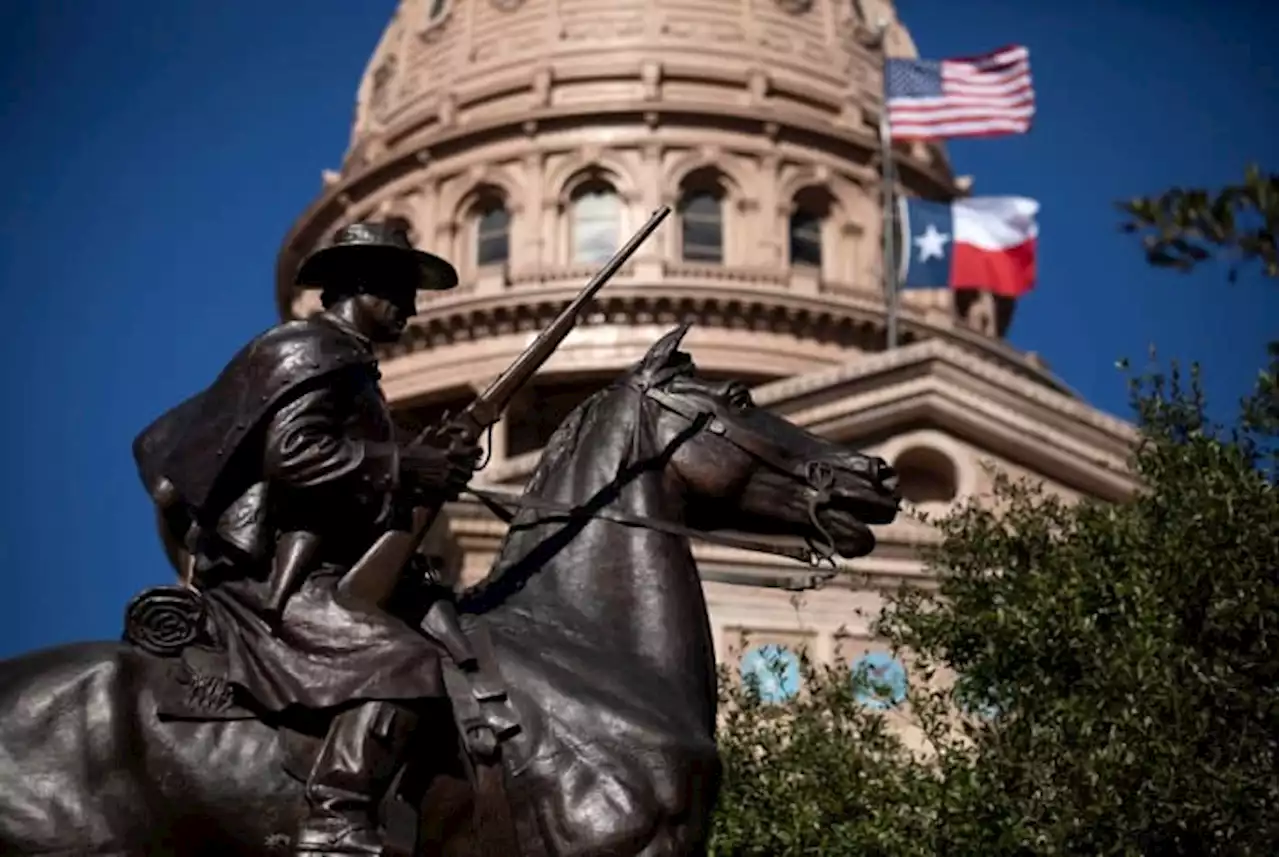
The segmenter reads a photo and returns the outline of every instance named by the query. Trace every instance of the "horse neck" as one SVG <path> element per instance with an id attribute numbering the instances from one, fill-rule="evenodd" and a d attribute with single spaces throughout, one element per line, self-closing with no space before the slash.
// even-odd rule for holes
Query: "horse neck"
<path id="1" fill-rule="evenodd" d="M 599 519 L 542 523 L 522 528 L 519 523 L 537 518 L 536 513 L 521 513 L 508 536 L 495 567 L 494 579 L 516 578 L 524 584 L 506 590 L 506 597 L 488 613 L 494 621 L 528 633 L 536 627 L 550 628 L 554 634 L 575 637 L 603 653 L 615 654 L 626 667 L 687 677 L 703 659 L 711 670 L 714 664 L 705 601 L 687 538 Z M 615 476 L 632 468 L 635 419 L 641 419 L 640 437 L 653 430 L 654 409 L 636 407 L 617 392 L 584 420 L 572 448 L 557 455 L 550 451 L 530 484 L 527 493 L 562 503 L 585 504 L 596 498 L 611 498 L 607 508 L 627 515 L 680 523 L 684 501 L 658 468 L 643 470 L 614 489 Z"/>

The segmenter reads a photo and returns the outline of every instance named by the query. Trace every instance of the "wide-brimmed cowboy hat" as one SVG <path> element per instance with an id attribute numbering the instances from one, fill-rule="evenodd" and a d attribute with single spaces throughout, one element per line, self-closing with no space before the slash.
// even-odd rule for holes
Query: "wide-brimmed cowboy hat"
<path id="1" fill-rule="evenodd" d="M 355 275 L 364 283 L 376 288 L 380 285 L 378 274 L 381 268 L 387 271 L 405 270 L 405 261 L 410 262 L 417 272 L 416 290 L 446 290 L 457 286 L 458 276 L 454 267 L 444 259 L 413 247 L 405 230 L 395 224 L 363 222 L 351 224 L 339 230 L 329 246 L 319 249 L 306 258 L 299 267 L 295 280 L 296 284 L 322 287 L 339 284 Z M 406 285 L 401 282 L 385 284 L 389 288 Z"/>

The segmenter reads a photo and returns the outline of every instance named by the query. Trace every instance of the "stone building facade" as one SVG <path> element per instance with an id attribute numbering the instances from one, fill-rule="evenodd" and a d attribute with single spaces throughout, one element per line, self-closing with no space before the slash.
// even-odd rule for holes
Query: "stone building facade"
<path id="1" fill-rule="evenodd" d="M 679 320 L 694 323 L 685 344 L 704 373 L 750 381 L 758 402 L 819 433 L 885 457 L 900 470 L 904 495 L 919 508 L 933 512 L 988 488 L 988 467 L 1038 477 L 1065 495 L 1121 498 L 1132 488 L 1125 466 L 1132 428 L 1080 402 L 1033 354 L 1020 353 L 1003 341 L 1015 307 L 981 294 L 914 290 L 902 296 L 900 347 L 886 350 L 878 142 L 882 55 L 874 34 L 883 23 L 888 55 L 915 56 L 914 44 L 886 0 L 402 0 L 374 51 L 359 87 L 350 148 L 287 237 L 279 257 L 277 297 L 282 318 L 302 316 L 318 308 L 318 295 L 291 286 L 299 260 L 353 220 L 400 218 L 419 245 L 454 260 L 462 277 L 457 291 L 424 298 L 410 332 L 383 360 L 385 391 L 405 423 L 418 426 L 462 406 L 504 368 L 656 207 L 670 203 L 676 213 L 619 273 L 543 373 L 497 428 L 483 483 L 519 489 L 551 432 L 569 410 L 638 358 L 653 341 Z M 696 545 L 720 658 L 740 658 L 744 642 L 807 647 L 818 659 L 855 658 L 883 650 L 866 628 L 883 588 L 923 574 L 916 552 L 933 531 L 906 515 L 880 531 L 877 552 L 847 565 L 863 574 L 798 597 L 786 587 L 799 570 L 766 556 Z M 495 556 L 503 527 L 479 506 L 461 501 L 450 508 L 433 540 L 464 582 L 483 576 Z M 967 192 L 969 181 L 954 176 L 941 147 L 918 143 L 893 150 L 901 191 L 946 200 Z"/>

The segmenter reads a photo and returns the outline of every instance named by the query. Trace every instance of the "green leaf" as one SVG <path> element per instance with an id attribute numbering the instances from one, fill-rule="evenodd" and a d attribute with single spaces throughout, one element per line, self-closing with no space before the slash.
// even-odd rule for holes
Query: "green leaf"
<path id="1" fill-rule="evenodd" d="M 1122 232 L 1142 235 L 1144 249 L 1151 264 L 1186 271 L 1217 257 L 1229 262 L 1228 277 L 1234 280 L 1239 272 L 1238 262 L 1257 262 L 1268 277 L 1277 277 L 1276 231 L 1277 227 L 1277 201 L 1280 197 L 1276 174 L 1264 174 L 1255 163 L 1246 167 L 1244 183 L 1218 190 L 1173 188 L 1155 197 L 1129 199 L 1115 205 L 1125 216 L 1120 225 Z"/>

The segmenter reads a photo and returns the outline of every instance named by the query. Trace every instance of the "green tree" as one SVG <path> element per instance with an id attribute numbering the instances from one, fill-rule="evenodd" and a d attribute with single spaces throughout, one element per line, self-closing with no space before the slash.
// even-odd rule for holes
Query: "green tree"
<path id="1" fill-rule="evenodd" d="M 880 632 L 916 655 L 925 674 L 944 671 L 962 677 L 943 694 L 961 710 L 990 712 L 990 717 L 965 719 L 965 747 L 945 746 L 944 753 L 970 755 L 972 788 L 952 792 L 961 816 L 987 813 L 984 829 L 939 830 L 946 854 L 1276 854 L 1277 758 L 1277 503 L 1272 436 L 1252 429 L 1247 418 L 1228 428 L 1210 424 L 1196 375 L 1175 370 L 1149 374 L 1134 386 L 1142 439 L 1134 464 L 1144 488 L 1127 504 L 1067 503 L 1035 485 L 1002 481 L 997 488 L 998 505 L 972 503 L 939 524 L 945 540 L 930 558 L 940 588 L 899 592 L 880 619 Z M 1275 385 L 1261 383 L 1244 411 L 1276 412 Z"/>

